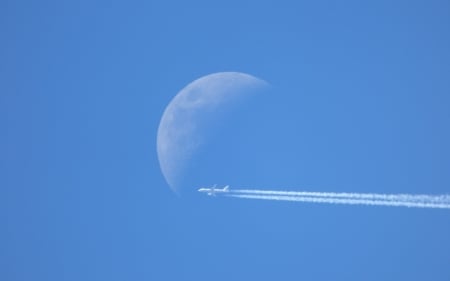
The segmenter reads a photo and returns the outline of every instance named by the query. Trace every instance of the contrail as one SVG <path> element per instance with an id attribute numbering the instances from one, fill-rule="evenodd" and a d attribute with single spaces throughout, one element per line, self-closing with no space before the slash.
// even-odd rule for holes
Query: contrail
<path id="1" fill-rule="evenodd" d="M 409 207 L 422 208 L 433 208 L 450 209 L 450 195 L 433 195 L 393 194 L 359 193 L 345 193 L 323 192 L 289 191 L 259 190 L 257 189 L 238 189 L 231 190 L 224 196 L 247 199 L 271 200 L 282 201 L 308 202 L 317 203 L 343 204 L 360 205 Z"/>
<path id="2" fill-rule="evenodd" d="M 315 203 L 344 204 L 355 205 L 382 206 L 410 207 L 421 208 L 429 208 L 450 209 L 450 203 L 435 203 L 419 202 L 397 201 L 381 200 L 359 199 L 342 198 L 324 197 L 313 197 L 291 196 L 266 195 L 246 194 L 227 194 L 223 196 L 247 199 L 271 200 L 280 201 L 308 202 Z"/>
<path id="3" fill-rule="evenodd" d="M 331 198 L 361 199 L 375 200 L 394 201 L 422 202 L 425 203 L 443 203 L 450 204 L 450 195 L 430 195 L 420 194 L 416 195 L 412 194 L 388 194 L 366 193 L 348 193 L 344 192 L 340 193 L 332 192 L 318 192 L 296 191 L 263 190 L 255 189 L 234 189 L 229 191 L 231 193 L 244 194 L 265 195 L 288 196 L 324 197 Z"/>

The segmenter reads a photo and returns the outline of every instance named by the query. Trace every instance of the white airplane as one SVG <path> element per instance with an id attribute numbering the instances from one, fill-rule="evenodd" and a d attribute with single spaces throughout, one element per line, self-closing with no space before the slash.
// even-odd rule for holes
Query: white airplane
<path id="1" fill-rule="evenodd" d="M 214 187 L 208 188 L 200 188 L 199 187 L 198 192 L 203 192 L 208 194 L 206 195 L 212 196 L 216 196 L 217 193 L 225 193 L 229 192 L 229 185 L 224 186 L 226 187 L 220 188 L 216 188 L 216 185 L 212 186 Z"/>

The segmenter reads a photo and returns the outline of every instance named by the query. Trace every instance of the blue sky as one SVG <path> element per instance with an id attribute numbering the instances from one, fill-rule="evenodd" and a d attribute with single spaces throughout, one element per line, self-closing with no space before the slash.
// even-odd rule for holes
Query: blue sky
<path id="1" fill-rule="evenodd" d="M 212 198 L 195 194 L 196 185 L 228 184 L 235 187 L 321 191 L 450 194 L 450 52 L 450 9 L 448 1 L 304 1 L 125 1 L 3 1 L 0 5 L 0 125 L 3 131 L 0 140 L 0 222 L 0 280 L 450 280 L 450 212 L 442 210 L 328 205 Z M 164 109 L 179 90 L 198 77 L 221 71 L 241 71 L 270 82 L 271 92 L 251 101 L 217 125 L 217 134 L 192 160 L 185 194 L 179 198 L 170 190 L 161 173 L 156 153 L 156 132 Z"/>

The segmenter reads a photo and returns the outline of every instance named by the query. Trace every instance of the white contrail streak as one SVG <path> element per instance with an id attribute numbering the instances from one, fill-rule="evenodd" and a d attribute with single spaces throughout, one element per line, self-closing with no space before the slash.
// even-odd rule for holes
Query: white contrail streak
<path id="1" fill-rule="evenodd" d="M 339 204 L 365 205 L 382 206 L 397 206 L 423 208 L 433 208 L 450 209 L 450 195 L 402 194 L 388 194 L 366 193 L 352 193 L 320 192 L 296 191 L 266 190 L 254 189 L 233 189 L 223 195 L 238 198 L 268 200 L 305 202 Z"/>
<path id="2" fill-rule="evenodd" d="M 424 203 L 428 204 L 433 203 L 450 205 L 450 195 L 429 195 L 421 194 L 417 195 L 411 194 L 387 194 L 365 193 L 352 193 L 320 192 L 294 191 L 258 190 L 260 189 L 235 189 L 230 191 L 230 193 L 235 194 L 265 195 L 277 196 L 306 197 L 331 198 L 342 199 L 373 200 L 377 200 L 397 202 L 407 202 Z"/>
<path id="3" fill-rule="evenodd" d="M 424 208 L 431 208 L 450 209 L 450 202 L 425 202 L 403 201 L 382 200 L 360 199 L 347 198 L 325 197 L 314 196 L 310 197 L 304 196 L 291 196 L 275 195 L 241 194 L 235 194 L 231 193 L 224 196 L 246 199 L 272 200 L 279 201 L 309 202 L 314 203 L 344 204 L 357 205 L 384 206 L 388 206 Z"/>

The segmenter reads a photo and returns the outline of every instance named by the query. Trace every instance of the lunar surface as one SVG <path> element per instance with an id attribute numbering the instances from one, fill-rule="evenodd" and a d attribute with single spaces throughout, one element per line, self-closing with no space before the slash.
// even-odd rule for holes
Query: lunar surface
<path id="1" fill-rule="evenodd" d="M 162 173 L 171 189 L 177 193 L 181 191 L 183 177 L 192 158 L 202 145 L 208 141 L 207 136 L 208 130 L 217 126 L 221 115 L 229 114 L 234 105 L 251 97 L 269 85 L 265 81 L 244 73 L 234 72 L 220 72 L 201 77 L 186 86 L 173 98 L 163 113 L 159 126 L 157 136 L 157 152 Z"/>

